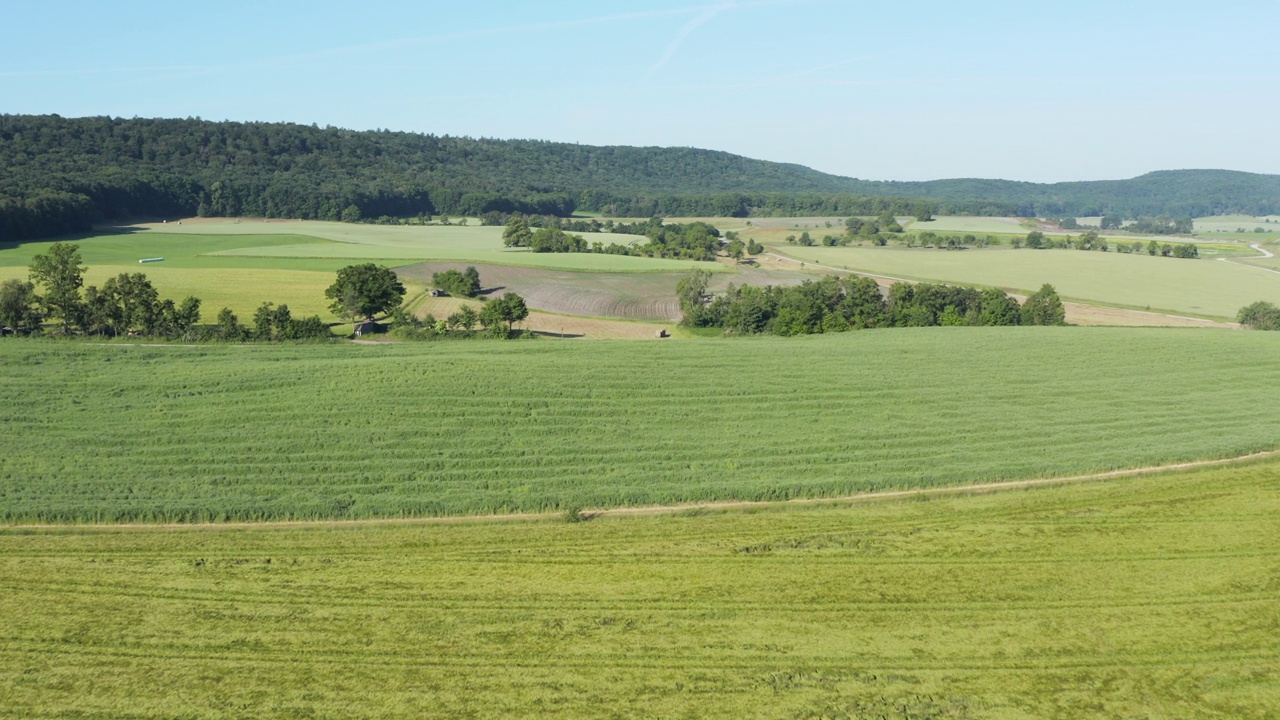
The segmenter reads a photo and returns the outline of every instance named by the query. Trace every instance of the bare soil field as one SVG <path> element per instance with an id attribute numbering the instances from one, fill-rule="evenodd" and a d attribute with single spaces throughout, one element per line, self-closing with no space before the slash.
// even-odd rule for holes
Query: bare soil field
<path id="1" fill-rule="evenodd" d="M 684 273 L 586 273 L 492 265 L 476 265 L 486 293 L 497 296 L 504 292 L 515 292 L 523 297 L 530 309 L 554 314 L 626 319 L 662 323 L 675 323 L 682 317 L 676 295 L 676 287 Z M 743 264 L 734 265 L 736 272 L 714 274 L 710 289 L 716 292 L 722 291 L 729 285 L 788 285 L 801 283 L 807 276 L 798 272 L 774 270 Z M 396 269 L 406 281 L 429 284 L 433 274 L 450 269 L 463 270 L 467 265 L 455 263 L 425 263 Z"/>
<path id="2" fill-rule="evenodd" d="M 517 326 L 522 329 L 554 337 L 592 339 L 656 339 L 660 330 L 671 330 L 674 323 L 651 323 L 614 319 L 554 314 L 546 312 L 531 311 L 528 318 Z M 470 305 L 478 310 L 481 304 L 477 301 L 450 297 L 427 298 L 416 308 L 415 313 L 420 318 L 429 315 L 442 319 L 457 311 L 464 305 Z"/>

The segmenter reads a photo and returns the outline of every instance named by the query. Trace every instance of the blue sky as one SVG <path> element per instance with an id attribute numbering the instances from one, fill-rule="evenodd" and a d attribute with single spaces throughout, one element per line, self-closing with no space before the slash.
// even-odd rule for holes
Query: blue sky
<path id="1" fill-rule="evenodd" d="M 993 177 L 1037 181 L 1123 178 L 1158 169 L 1210 167 L 1280 174 L 1280 2 L 858 2 L 842 0 L 771 0 L 727 2 L 344 2 L 270 0 L 254 3 L 0 1 L 6 37 L 0 47 L 0 112 L 282 121 L 484 137 L 533 138 L 594 144 L 689 146 L 715 149 L 867 179 L 921 180 L 948 177 Z"/>

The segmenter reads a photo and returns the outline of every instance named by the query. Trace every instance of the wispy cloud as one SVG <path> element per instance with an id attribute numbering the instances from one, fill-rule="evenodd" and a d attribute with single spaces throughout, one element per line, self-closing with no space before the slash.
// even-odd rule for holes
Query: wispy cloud
<path id="1" fill-rule="evenodd" d="M 130 75 L 160 73 L 136 80 L 184 78 L 238 71 L 252 71 L 314 67 L 316 62 L 336 58 L 347 58 L 405 48 L 420 47 L 492 36 L 535 33 L 605 24 L 622 23 L 667 17 L 678 17 L 705 13 L 721 6 L 696 5 L 659 10 L 628 12 L 527 24 L 478 28 L 473 30 L 439 33 L 340 46 L 241 62 L 203 65 L 108 67 L 19 70 L 0 70 L 0 77 L 34 77 L 64 75 Z"/>
<path id="2" fill-rule="evenodd" d="M 709 22 L 724 11 L 733 9 L 736 5 L 732 2 L 725 2 L 718 5 L 712 6 L 705 9 L 695 17 L 680 28 L 675 37 L 668 44 L 661 55 L 645 74 L 646 79 L 651 77 L 657 72 L 666 66 L 674 57 L 684 40 L 699 27 Z"/>

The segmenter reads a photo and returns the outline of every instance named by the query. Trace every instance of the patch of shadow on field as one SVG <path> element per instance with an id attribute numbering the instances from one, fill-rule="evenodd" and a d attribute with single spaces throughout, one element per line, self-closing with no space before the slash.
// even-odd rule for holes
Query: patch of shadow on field
<path id="1" fill-rule="evenodd" d="M 475 264 L 483 287 L 482 294 L 494 296 L 511 291 L 522 296 L 529 308 L 557 314 L 617 318 L 655 322 L 677 322 L 681 316 L 675 288 L 685 273 L 589 273 L 495 265 Z M 722 291 L 731 283 L 737 285 L 798 284 L 811 276 L 802 274 L 759 269 L 744 264 L 738 266 L 738 273 L 715 274 L 709 289 L 714 292 Z M 396 268 L 396 272 L 403 279 L 430 285 L 432 274 L 451 269 L 462 270 L 471 264 L 430 262 Z"/>

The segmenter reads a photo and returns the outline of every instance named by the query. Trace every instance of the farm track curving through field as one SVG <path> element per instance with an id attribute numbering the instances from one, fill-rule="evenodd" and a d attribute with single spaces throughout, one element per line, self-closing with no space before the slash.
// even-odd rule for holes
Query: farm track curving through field
<path id="1" fill-rule="evenodd" d="M 770 509 L 902 499 L 990 493 L 1039 487 L 1074 484 L 1231 465 L 1280 457 L 1280 450 L 1271 450 L 1233 457 L 1071 475 L 937 487 L 876 491 L 841 496 L 797 498 L 785 500 L 735 500 L 579 510 L 583 518 L 652 516 L 685 512 L 757 509 Z M 82 530 L 148 530 L 160 528 L 178 530 L 314 527 L 344 527 L 470 523 L 477 522 L 519 522 L 542 521 L 563 516 L 563 512 L 355 519 L 299 520 L 248 522 L 73 524 L 44 523 L 0 525 L 0 528 L 42 529 L 71 528 Z"/>
<path id="2" fill-rule="evenodd" d="M 1245 261 L 1243 260 L 1256 259 L 1262 260 L 1276 258 L 1275 254 L 1265 249 L 1259 244 L 1256 243 L 1249 246 L 1263 254 L 1250 258 L 1217 258 L 1221 261 L 1257 269 L 1276 274 L 1280 274 L 1280 270 L 1263 267 Z"/>

